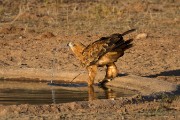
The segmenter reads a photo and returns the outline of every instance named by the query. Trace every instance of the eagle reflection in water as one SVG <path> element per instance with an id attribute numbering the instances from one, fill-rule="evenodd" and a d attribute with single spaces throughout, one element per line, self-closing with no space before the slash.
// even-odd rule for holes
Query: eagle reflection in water
<path id="1" fill-rule="evenodd" d="M 105 99 L 109 99 L 114 100 L 116 97 L 116 92 L 113 90 L 105 86 L 101 86 L 102 90 L 103 90 Z M 93 86 L 89 86 L 88 89 L 88 100 L 90 101 L 98 99 L 97 97 L 98 97 L 96 94 L 96 93 Z"/>
<path id="2" fill-rule="evenodd" d="M 83 92 L 85 90 L 82 88 L 84 88 L 88 91 L 87 92 L 88 93 L 85 92 L 84 92 L 86 97 L 84 97 L 84 100 L 93 101 L 91 100 L 104 99 L 109 99 L 113 100 L 117 97 L 116 95 L 117 93 L 112 89 L 106 86 L 97 86 L 99 85 L 92 86 L 88 86 L 88 88 L 86 84 L 76 84 L 70 83 L 72 84 L 62 83 L 48 83 L 48 85 L 53 86 L 58 86 L 72 88 L 70 87 L 77 89 L 79 89 L 81 91 L 80 89 L 83 89 Z M 59 99 L 65 99 L 63 98 L 58 98 L 60 97 L 59 94 L 59 90 L 55 89 L 54 90 L 52 86 L 51 93 L 51 95 L 52 103 L 57 104 L 55 103 L 59 103 Z M 77 94 L 73 96 L 73 94 L 69 94 L 64 93 L 63 95 L 67 96 L 66 97 L 66 99 L 74 99 L 71 101 L 77 101 L 78 99 L 78 95 L 81 99 L 83 96 L 83 95 L 79 93 L 74 92 L 74 94 Z M 77 98 L 73 97 L 76 96 Z M 62 93 L 61 91 L 60 95 Z M 73 93 L 73 91 L 71 92 Z M 86 94 L 89 93 L 88 94 L 88 95 Z M 65 100 L 64 102 L 66 102 Z"/>

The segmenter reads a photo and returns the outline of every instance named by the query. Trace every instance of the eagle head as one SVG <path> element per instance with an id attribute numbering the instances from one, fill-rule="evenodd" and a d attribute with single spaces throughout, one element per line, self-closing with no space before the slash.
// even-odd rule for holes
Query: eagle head
<path id="1" fill-rule="evenodd" d="M 74 51 L 78 52 L 82 52 L 83 51 L 85 47 L 82 43 L 78 42 L 70 42 L 66 45 L 70 47 L 73 52 L 76 52 Z"/>
<path id="2" fill-rule="evenodd" d="M 85 47 L 86 46 L 79 42 L 70 42 L 66 45 L 69 46 L 72 51 L 75 55 L 77 59 L 78 59 L 82 62 L 83 62 L 84 56 L 83 57 L 82 53 Z"/>

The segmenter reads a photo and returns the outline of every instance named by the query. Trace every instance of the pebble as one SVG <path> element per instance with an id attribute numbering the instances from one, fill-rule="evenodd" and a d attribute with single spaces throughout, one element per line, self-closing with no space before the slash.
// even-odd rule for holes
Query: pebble
<path id="1" fill-rule="evenodd" d="M 141 33 L 136 36 L 137 41 L 139 39 L 143 39 L 147 38 L 148 34 L 147 36 L 147 33 Z"/>

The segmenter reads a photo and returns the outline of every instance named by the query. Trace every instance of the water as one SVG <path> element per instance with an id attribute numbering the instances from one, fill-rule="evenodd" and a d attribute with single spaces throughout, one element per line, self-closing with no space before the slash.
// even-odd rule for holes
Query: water
<path id="1" fill-rule="evenodd" d="M 136 92 L 124 89 L 118 88 L 101 88 L 97 86 L 91 87 L 89 87 L 85 84 L 69 84 L 65 83 L 49 85 L 45 82 L 41 83 L 37 82 L 26 82 L 6 81 L 2 81 L 1 79 L 0 84 L 0 104 L 7 105 L 28 104 L 50 104 L 54 103 L 55 104 L 60 103 L 64 103 L 78 101 L 85 101 L 99 99 L 114 99 L 118 97 L 125 97 L 134 95 Z"/>

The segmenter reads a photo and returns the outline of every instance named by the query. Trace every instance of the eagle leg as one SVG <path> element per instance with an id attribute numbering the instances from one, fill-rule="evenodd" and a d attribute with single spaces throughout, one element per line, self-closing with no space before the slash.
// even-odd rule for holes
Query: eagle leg
<path id="1" fill-rule="evenodd" d="M 111 63 L 106 65 L 107 67 L 106 71 L 106 75 L 104 79 L 99 83 L 102 85 L 103 85 L 110 81 L 118 75 L 118 70 L 115 64 L 116 63 Z"/>
<path id="2" fill-rule="evenodd" d="M 95 99 L 96 97 L 94 90 L 94 87 L 93 86 L 89 86 L 88 89 L 88 100 L 91 101 Z"/>
<path id="3" fill-rule="evenodd" d="M 88 66 L 87 68 L 89 76 L 88 85 L 89 86 L 93 85 L 94 84 L 94 80 L 97 73 L 97 66 L 95 65 L 90 65 L 92 66 Z"/>

